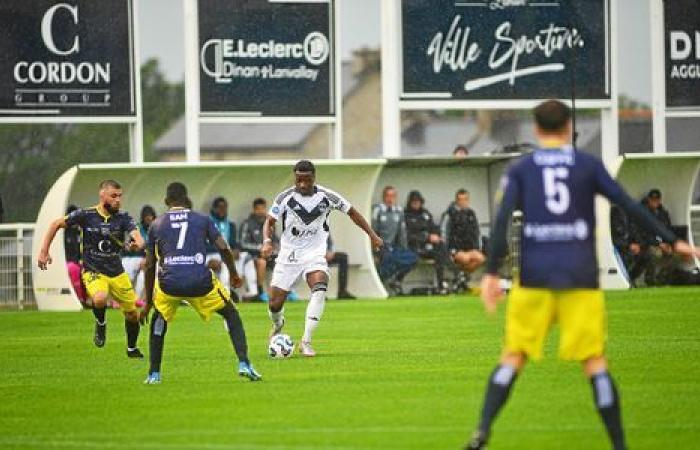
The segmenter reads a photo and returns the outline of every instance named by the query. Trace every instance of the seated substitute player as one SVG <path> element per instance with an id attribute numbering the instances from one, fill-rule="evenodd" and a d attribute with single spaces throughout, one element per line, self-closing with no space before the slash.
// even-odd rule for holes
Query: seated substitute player
<path id="1" fill-rule="evenodd" d="M 346 200 L 337 193 L 315 183 L 315 166 L 309 161 L 303 160 L 294 165 L 295 186 L 284 191 L 277 196 L 270 210 L 263 230 L 264 238 L 261 254 L 266 259 L 273 250 L 272 239 L 276 222 L 281 220 L 283 229 L 280 248 L 273 273 L 269 297 L 269 315 L 273 324 L 271 336 L 279 334 L 285 323 L 283 306 L 288 293 L 294 285 L 299 277 L 303 276 L 311 290 L 311 295 L 306 313 L 305 329 L 300 346 L 301 353 L 305 356 L 313 357 L 315 353 L 311 346 L 312 334 L 318 324 L 324 308 L 329 272 L 326 256 L 329 230 L 328 217 L 331 210 L 338 210 L 348 214 L 355 224 L 368 235 L 374 248 L 380 248 L 383 244 L 381 238 L 373 231 L 363 216 Z"/>
<path id="2" fill-rule="evenodd" d="M 470 274 L 479 268 L 485 262 L 485 255 L 480 251 L 481 245 L 481 239 L 478 219 L 470 204 L 470 193 L 465 189 L 459 189 L 455 195 L 455 200 L 443 214 L 441 221 L 441 231 L 453 260 L 455 264 L 462 270 L 462 274 Z"/>
<path id="3" fill-rule="evenodd" d="M 482 280 L 482 298 L 487 312 L 495 312 L 498 301 L 503 295 L 498 274 L 499 265 L 507 250 L 507 230 L 513 211 L 517 208 L 523 212 L 523 228 L 520 279 L 511 292 L 506 313 L 505 347 L 499 364 L 490 377 L 478 428 L 466 449 L 483 449 L 488 441 L 492 422 L 506 401 L 519 372 L 523 369 L 528 359 L 540 359 L 545 338 L 554 320 L 559 322 L 561 335 L 558 353 L 562 359 L 579 361 L 592 386 L 595 403 L 615 450 L 626 449 L 621 417 L 619 395 L 608 369 L 605 353 L 606 325 L 604 298 L 599 286 L 595 241 L 595 224 L 594 201 L 597 194 L 601 194 L 673 244 L 676 252 L 687 257 L 700 253 L 676 237 L 625 193 L 611 177 L 599 159 L 571 148 L 571 110 L 559 101 L 550 99 L 534 109 L 536 131 L 540 148 L 516 161 L 503 178 L 499 194 L 501 202 L 493 230 L 487 273 Z"/>
<path id="4" fill-rule="evenodd" d="M 120 254 L 123 249 L 134 251 L 144 247 L 144 241 L 132 218 L 125 212 L 120 211 L 123 192 L 120 184 L 114 180 L 104 180 L 99 185 L 99 202 L 97 206 L 85 209 L 78 209 L 66 216 L 51 223 L 46 233 L 38 258 L 38 267 L 44 271 L 52 261 L 49 251 L 52 242 L 58 230 L 78 226 L 82 231 L 82 260 L 83 264 L 82 279 L 91 300 L 96 321 L 93 342 L 98 347 L 104 347 L 106 340 L 106 328 L 105 307 L 109 296 L 119 303 L 125 317 L 125 326 L 127 338 L 127 356 L 131 358 L 144 358 L 137 346 L 138 337 L 140 328 L 136 303 L 137 298 L 130 280 L 122 265 Z M 125 233 L 133 239 L 127 245 L 123 241 Z"/>
<path id="5" fill-rule="evenodd" d="M 176 181 L 167 186 L 165 203 L 170 209 L 156 220 L 150 228 L 146 257 L 146 307 L 141 311 L 140 320 L 145 321 L 151 308 L 155 306 L 151 326 L 149 349 L 150 353 L 150 369 L 145 384 L 156 384 L 161 382 L 161 363 L 165 336 L 170 322 L 174 320 L 178 306 L 185 300 L 196 310 L 203 319 L 208 321 L 214 312 L 224 318 L 229 335 L 239 361 L 238 373 L 254 382 L 263 378 L 255 371 L 247 356 L 247 343 L 242 321 L 226 290 L 205 263 L 205 255 L 208 241 L 213 243 L 219 250 L 223 260 L 229 270 L 232 287 L 240 287 L 242 281 L 236 270 L 233 254 L 227 242 L 218 231 L 211 219 L 188 208 L 190 204 L 185 185 Z M 156 263 L 160 266 L 156 282 Z"/>

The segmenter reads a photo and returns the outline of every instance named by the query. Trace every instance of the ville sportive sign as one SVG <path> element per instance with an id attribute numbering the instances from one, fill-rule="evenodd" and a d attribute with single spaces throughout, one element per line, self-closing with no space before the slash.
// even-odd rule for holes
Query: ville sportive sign
<path id="1" fill-rule="evenodd" d="M 401 99 L 406 100 L 532 100 L 548 98 L 570 98 L 574 87 L 577 98 L 606 101 L 611 98 L 610 60 L 610 0 L 498 0 L 476 1 L 434 0 L 403 0 L 401 7 L 402 58 L 403 72 Z"/>
<path id="2" fill-rule="evenodd" d="M 670 109 L 700 109 L 700 8 L 697 0 L 664 0 L 665 34 L 665 49 L 666 59 L 665 63 L 666 81 L 666 106 Z"/>
<path id="3" fill-rule="evenodd" d="M 130 117 L 136 115 L 133 48 L 133 5 L 131 0 L 1 0 L 0 5 L 0 118 L 15 117 L 47 117 L 58 116 L 81 117 Z"/>
<path id="4" fill-rule="evenodd" d="M 201 116 L 334 116 L 334 50 L 333 1 L 319 2 L 271 2 L 267 0 L 198 0 L 199 23 L 200 99 Z"/>

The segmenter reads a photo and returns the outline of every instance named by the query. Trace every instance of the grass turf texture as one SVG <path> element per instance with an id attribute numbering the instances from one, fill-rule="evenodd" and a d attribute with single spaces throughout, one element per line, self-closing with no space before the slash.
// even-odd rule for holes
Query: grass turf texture
<path id="1" fill-rule="evenodd" d="M 486 319 L 475 297 L 434 297 L 329 303 L 315 341 L 320 357 L 308 359 L 269 360 L 265 355 L 269 325 L 264 305 L 243 305 L 241 309 L 248 334 L 252 360 L 266 379 L 257 384 L 236 377 L 233 352 L 219 317 L 204 325 L 193 311 L 183 308 L 169 329 L 165 349 L 162 386 L 143 386 L 148 362 L 129 360 L 125 357 L 123 323 L 118 312 L 108 314 L 108 341 L 104 350 L 93 347 L 91 312 L 54 314 L 33 312 L 0 313 L 0 448 L 109 449 L 458 449 L 476 424 L 486 380 L 498 356 L 502 330 L 503 310 L 497 319 Z M 700 291 L 691 289 L 654 289 L 608 294 L 609 354 L 622 397 L 624 417 L 631 449 L 700 448 L 700 385 L 696 379 L 700 371 Z M 591 389 L 576 364 L 556 360 L 556 331 L 548 342 L 546 360 L 530 366 L 518 380 L 512 398 L 495 426 L 491 449 L 603 449 L 609 446 L 593 405 Z M 298 339 L 303 327 L 304 303 L 287 304 L 287 333 Z M 146 332 L 141 333 L 140 345 L 147 349 Z"/>

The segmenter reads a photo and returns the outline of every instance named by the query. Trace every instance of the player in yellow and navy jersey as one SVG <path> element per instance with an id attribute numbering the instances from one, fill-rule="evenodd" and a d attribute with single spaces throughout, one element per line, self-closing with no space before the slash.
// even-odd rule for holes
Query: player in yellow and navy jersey
<path id="1" fill-rule="evenodd" d="M 500 206 L 493 229 L 486 274 L 482 281 L 482 299 L 488 312 L 495 312 L 498 301 L 503 295 L 497 270 L 507 251 L 507 229 L 514 210 L 520 210 L 523 215 L 520 273 L 509 298 L 506 316 L 505 345 L 500 363 L 490 377 L 478 428 L 465 449 L 485 449 L 490 433 L 492 422 L 506 401 L 519 372 L 523 369 L 528 359 L 539 359 L 547 333 L 554 322 L 559 322 L 561 334 L 559 354 L 562 359 L 579 361 L 591 382 L 596 405 L 615 450 L 625 450 L 626 446 L 622 425 L 618 392 L 608 370 L 605 356 L 606 322 L 604 299 L 598 280 L 598 266 L 595 247 L 595 197 L 599 194 L 618 205 L 667 242 L 672 242 L 677 253 L 686 257 L 698 254 L 697 250 L 680 240 L 649 214 L 612 179 L 599 159 L 574 149 L 571 145 L 572 126 L 570 109 L 560 101 L 550 100 L 539 105 L 534 111 L 539 148 L 516 161 L 508 170 L 501 183 Z"/>
<path id="2" fill-rule="evenodd" d="M 104 347 L 106 339 L 106 328 L 105 307 L 109 296 L 118 302 L 125 316 L 125 326 L 127 337 L 127 355 L 131 358 L 144 358 L 137 346 L 140 325 L 136 305 L 136 296 L 130 280 L 123 268 L 120 253 L 124 250 L 136 250 L 144 248 L 144 241 L 132 218 L 128 213 L 120 211 L 123 192 L 120 184 L 113 180 L 105 180 L 99 184 L 99 203 L 94 207 L 75 210 L 68 215 L 52 222 L 45 236 L 38 259 L 39 268 L 45 270 L 52 260 L 48 251 L 58 229 L 74 226 L 80 227 L 82 235 L 82 279 L 92 303 L 93 313 L 96 319 L 94 343 L 97 347 Z M 125 236 L 132 239 L 125 244 Z"/>
<path id="3" fill-rule="evenodd" d="M 166 205 L 170 208 L 154 222 L 149 229 L 145 268 L 145 283 L 146 307 L 141 313 L 141 319 L 145 321 L 151 307 L 155 308 L 152 320 L 149 346 L 150 368 L 145 384 L 157 384 L 161 382 L 161 363 L 165 336 L 169 325 L 174 319 L 179 305 L 185 300 L 206 321 L 215 313 L 224 319 L 229 336 L 239 361 L 238 374 L 253 381 L 262 380 L 261 376 L 253 367 L 248 358 L 246 337 L 241 318 L 231 299 L 229 292 L 206 264 L 206 254 L 208 242 L 218 250 L 230 273 L 231 287 L 241 287 L 242 281 L 237 273 L 233 254 L 226 239 L 222 236 L 211 218 L 190 210 L 186 187 L 182 183 L 174 182 L 167 186 Z"/>

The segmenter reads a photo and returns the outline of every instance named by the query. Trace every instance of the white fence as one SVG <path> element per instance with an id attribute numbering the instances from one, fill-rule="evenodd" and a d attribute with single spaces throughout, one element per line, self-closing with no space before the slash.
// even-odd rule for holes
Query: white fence
<path id="1" fill-rule="evenodd" d="M 15 224 L 0 224 L 0 309 L 10 308 L 23 310 L 26 306 L 35 304 L 32 282 L 31 254 L 34 224 L 19 223 Z"/>

